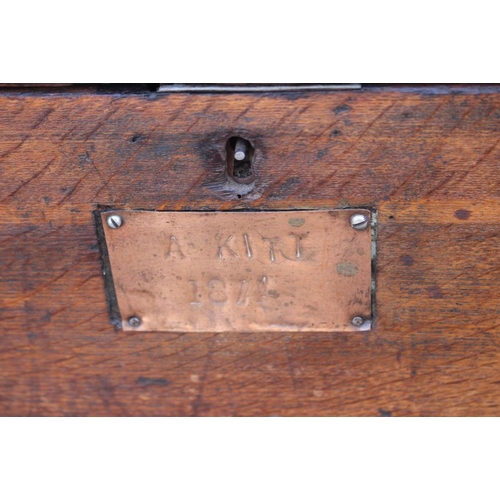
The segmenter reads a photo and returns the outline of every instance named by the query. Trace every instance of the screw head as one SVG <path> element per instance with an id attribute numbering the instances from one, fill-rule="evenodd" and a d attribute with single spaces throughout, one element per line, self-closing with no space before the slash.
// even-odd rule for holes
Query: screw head
<path id="1" fill-rule="evenodd" d="M 138 328 L 141 324 L 142 322 L 140 318 L 136 316 L 133 316 L 128 319 L 128 324 L 133 328 Z"/>
<path id="2" fill-rule="evenodd" d="M 355 229 L 356 230 L 363 230 L 367 228 L 368 226 L 369 221 L 369 217 L 367 215 L 363 214 L 355 214 L 351 216 L 350 221 L 351 227 Z"/>
<path id="3" fill-rule="evenodd" d="M 356 327 L 358 327 L 362 326 L 365 320 L 360 316 L 356 316 L 351 319 L 352 324 Z"/>
<path id="4" fill-rule="evenodd" d="M 112 215 L 107 218 L 107 223 L 110 228 L 114 229 L 118 228 L 123 225 L 123 220 L 121 216 L 117 215 Z"/>

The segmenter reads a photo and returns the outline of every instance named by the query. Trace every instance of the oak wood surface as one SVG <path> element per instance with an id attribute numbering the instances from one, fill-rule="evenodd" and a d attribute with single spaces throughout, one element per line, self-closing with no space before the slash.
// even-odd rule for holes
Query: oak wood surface
<path id="1" fill-rule="evenodd" d="M 97 94 L 60 91 L 50 95 L 0 91 L 0 415 L 460 415 L 500 415 L 499 325 L 500 233 L 500 87 L 380 88 L 355 91 L 277 94 Z M 370 333 L 295 334 L 265 333 L 253 334 L 145 333 L 116 331 L 109 321 L 92 210 L 103 206 L 166 210 L 304 209 L 366 206 L 378 209 L 375 327 Z M 225 142 L 232 136 L 243 136 L 255 146 L 255 190 L 241 195 L 225 180 Z"/>

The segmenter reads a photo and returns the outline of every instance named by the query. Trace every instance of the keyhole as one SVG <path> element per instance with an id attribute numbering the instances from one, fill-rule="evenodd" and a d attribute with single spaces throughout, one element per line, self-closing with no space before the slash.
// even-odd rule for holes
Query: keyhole
<path id="1" fill-rule="evenodd" d="M 227 152 L 227 173 L 229 177 L 239 184 L 250 184 L 254 182 L 255 178 L 252 166 L 255 153 L 255 150 L 249 141 L 240 137 L 231 137 L 227 142 L 226 148 Z"/>

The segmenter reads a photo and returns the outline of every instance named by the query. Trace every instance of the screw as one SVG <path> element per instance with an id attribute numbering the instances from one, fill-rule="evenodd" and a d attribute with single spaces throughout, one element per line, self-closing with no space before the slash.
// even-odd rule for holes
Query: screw
<path id="1" fill-rule="evenodd" d="M 114 229 L 118 228 L 123 224 L 123 220 L 121 216 L 117 215 L 112 215 L 107 218 L 107 223 L 110 228 Z"/>
<path id="2" fill-rule="evenodd" d="M 245 159 L 247 152 L 247 146 L 244 140 L 240 139 L 238 139 L 235 146 L 235 152 L 234 157 L 235 159 L 240 161 Z"/>
<path id="3" fill-rule="evenodd" d="M 358 327 L 362 326 L 365 320 L 360 316 L 357 316 L 353 317 L 351 322 L 354 326 Z"/>
<path id="4" fill-rule="evenodd" d="M 351 216 L 350 221 L 351 227 L 357 230 L 363 230 L 367 228 L 368 226 L 369 219 L 367 215 L 363 214 L 355 214 Z"/>
<path id="5" fill-rule="evenodd" d="M 133 316 L 128 319 L 128 324 L 133 328 L 138 328 L 141 324 L 142 322 L 140 318 L 135 316 Z"/>

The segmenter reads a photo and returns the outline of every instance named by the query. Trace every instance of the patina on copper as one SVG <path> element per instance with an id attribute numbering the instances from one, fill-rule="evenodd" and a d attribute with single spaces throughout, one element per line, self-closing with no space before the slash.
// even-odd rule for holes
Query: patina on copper
<path id="1" fill-rule="evenodd" d="M 248 212 L 163 212 L 118 210 L 101 214 L 123 330 L 131 331 L 202 332 L 239 331 L 324 332 L 369 330 L 371 325 L 371 227 L 361 231 L 351 228 L 350 218 L 353 214 L 361 213 L 371 217 L 369 210 L 335 210 Z M 120 227 L 112 228 L 106 222 L 111 215 L 119 215 L 123 221 Z M 353 324 L 353 318 L 367 319 L 362 325 Z"/>

